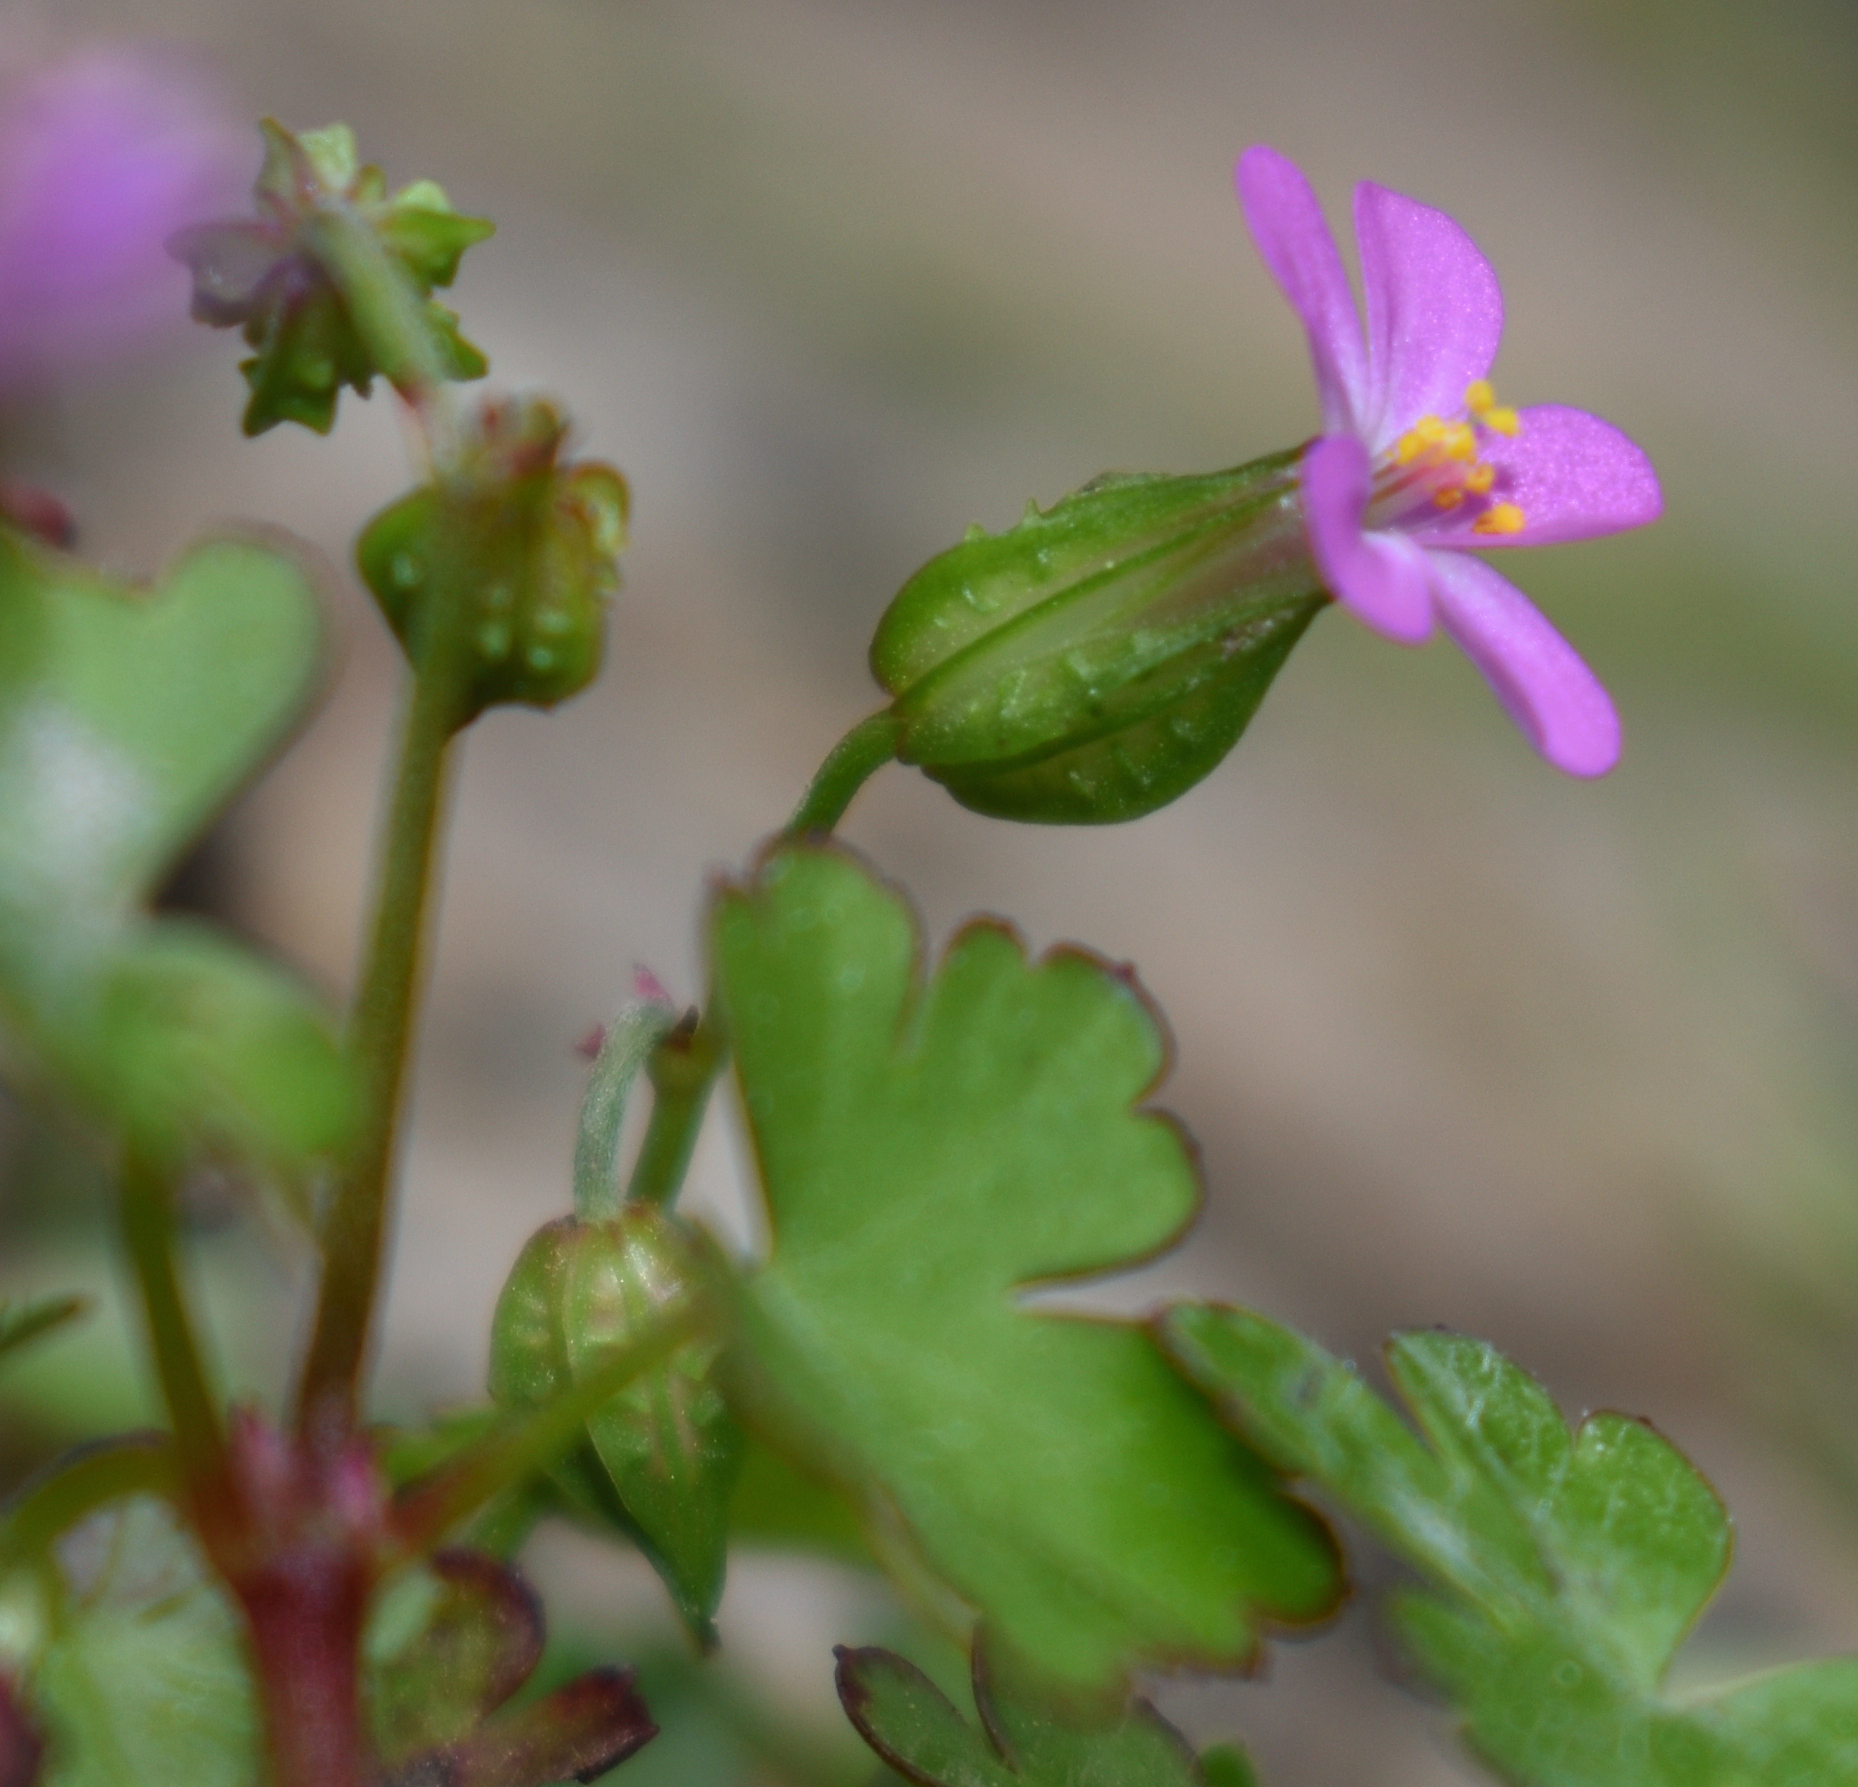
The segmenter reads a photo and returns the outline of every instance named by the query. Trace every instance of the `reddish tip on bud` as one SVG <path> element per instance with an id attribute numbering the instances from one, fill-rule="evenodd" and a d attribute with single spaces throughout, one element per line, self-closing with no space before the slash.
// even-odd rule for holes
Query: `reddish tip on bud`
<path id="1" fill-rule="evenodd" d="M 651 969 L 642 965 L 635 965 L 633 973 L 634 997 L 647 1003 L 672 1008 L 676 1002 L 662 982 Z"/>

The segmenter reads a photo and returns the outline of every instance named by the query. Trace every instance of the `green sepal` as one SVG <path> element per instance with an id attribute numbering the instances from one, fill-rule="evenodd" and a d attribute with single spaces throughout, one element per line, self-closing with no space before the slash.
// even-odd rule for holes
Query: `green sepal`
<path id="1" fill-rule="evenodd" d="M 858 1505 L 879 1555 L 926 1607 L 963 1632 L 978 1613 L 998 1642 L 1058 1682 L 1103 1691 L 1145 1661 L 1240 1666 L 1254 1658 L 1263 1619 L 1299 1624 L 1325 1614 L 1338 1592 L 1332 1545 L 1321 1525 L 1283 1498 L 1253 1452 L 1231 1441 L 1165 1365 L 1142 1326 L 1027 1308 L 1028 1286 L 1123 1269 L 1171 1245 L 1197 1208 L 1198 1178 L 1180 1130 L 1144 1104 L 1166 1066 L 1158 1020 L 1129 975 L 1073 949 L 1033 963 L 997 924 L 969 926 L 928 977 L 914 914 L 849 854 L 810 842 L 775 849 L 746 883 L 722 891 L 710 927 L 715 993 L 753 1139 L 772 1238 L 768 1260 L 739 1284 L 734 1382 L 745 1422 Z"/>
<path id="2" fill-rule="evenodd" d="M 994 536 L 977 531 L 924 566 L 904 586 L 881 622 L 870 653 L 875 676 L 894 697 L 898 756 L 942 782 L 961 803 L 994 816 L 1053 823 L 1108 823 L 1134 818 L 1169 803 L 1211 771 L 1237 741 L 1299 637 L 1328 598 L 1309 556 L 1292 452 L 1208 476 L 1107 476 Z"/>
<path id="3" fill-rule="evenodd" d="M 278 540 L 213 540 L 191 548 L 152 593 L 128 588 L 48 551 L 0 539 L 0 1014 L 17 1070 L 80 1102 L 146 1154 L 166 1159 L 200 1148 L 227 1150 L 296 1182 L 345 1138 L 353 1107 L 350 1080 L 325 1010 L 298 982 L 222 934 L 194 921 L 148 915 L 146 903 L 173 862 L 297 719 L 320 675 L 322 621 L 306 568 Z"/>
<path id="4" fill-rule="evenodd" d="M 603 463 L 558 461 L 566 426 L 550 404 L 525 397 L 485 408 L 476 445 L 454 477 L 409 493 L 372 519 L 356 544 L 359 571 L 410 656 L 427 649 L 456 650 L 467 659 L 461 723 L 490 706 L 509 703 L 548 708 L 582 690 L 598 672 L 603 649 L 606 605 L 618 586 L 617 557 L 625 542 L 629 497 L 621 474 Z"/>
<path id="5" fill-rule="evenodd" d="M 1669 1695 L 1662 1685 L 1674 1653 L 1719 1585 L 1731 1556 L 1731 1527 L 1716 1494 L 1675 1447 L 1642 1422 L 1611 1412 L 1594 1413 L 1572 1431 L 1542 1387 L 1485 1343 L 1441 1331 L 1400 1335 L 1388 1346 L 1388 1368 L 1417 1433 L 1354 1370 L 1302 1336 L 1246 1311 L 1182 1305 L 1160 1327 L 1173 1358 L 1280 1468 L 1306 1478 L 1420 1574 L 1423 1587 L 1396 1595 L 1389 1611 L 1404 1647 L 1462 1711 L 1467 1742 L 1503 1778 L 1526 1787 L 1847 1787 L 1858 1785 L 1858 1659 L 1841 1658 L 1782 1669 L 1706 1694 Z"/>
<path id="6" fill-rule="evenodd" d="M 456 316 L 429 296 L 454 280 L 464 249 L 494 233 L 492 223 L 454 213 L 442 188 L 424 179 L 388 195 L 380 169 L 359 163 L 352 134 L 344 124 L 297 134 L 264 120 L 265 158 L 254 189 L 257 215 L 183 230 L 170 246 L 194 275 L 193 315 L 212 326 L 239 327 L 255 355 L 240 365 L 251 393 L 242 423 L 252 436 L 286 420 L 327 433 L 344 386 L 367 396 L 375 373 L 405 386 L 417 376 L 402 360 L 405 345 L 376 328 L 334 232 L 351 226 L 371 234 L 392 275 L 406 279 L 417 302 L 413 325 L 424 333 L 423 360 L 443 378 L 480 378 L 488 368 L 484 356 L 459 334 Z"/>
<path id="7" fill-rule="evenodd" d="M 1098 1710 L 1040 1701 L 998 1680 L 977 1648 L 971 1688 L 979 1723 L 971 1722 L 919 1668 L 887 1649 L 837 1647 L 836 1681 L 841 1702 L 852 1724 L 889 1767 L 922 1787 L 1089 1787 L 1096 1782 L 1122 1787 L 1215 1787 L 1201 1771 L 1185 1739 L 1139 1696 Z M 1223 1764 L 1234 1752 L 1228 1747 L 1217 1770 L 1219 1787 L 1229 1787 L 1234 1772 Z"/>
<path id="8" fill-rule="evenodd" d="M 586 1423 L 584 1441 L 559 1459 L 550 1473 L 563 1494 L 585 1517 L 616 1527 L 639 1545 L 662 1577 L 683 1620 L 700 1646 L 714 1643 L 713 1617 L 723 1591 L 730 1505 L 742 1449 L 741 1435 L 724 1401 L 718 1376 L 720 1339 L 694 1338 L 612 1400 Z M 503 1406 L 517 1410 L 551 1401 L 650 1325 L 657 1312 L 714 1271 L 691 1229 L 659 1209 L 632 1205 L 605 1222 L 566 1218 L 545 1226 L 527 1242 L 501 1293 L 491 1330 L 490 1393 Z"/>
<path id="9" fill-rule="evenodd" d="M 388 1766 L 466 1738 L 527 1681 L 541 1659 L 546 1635 L 542 1605 L 526 1583 L 498 1560 L 468 1549 L 447 1548 L 400 1574 L 380 1591 L 371 1610 L 364 1655 L 369 1723 L 381 1761 Z"/>

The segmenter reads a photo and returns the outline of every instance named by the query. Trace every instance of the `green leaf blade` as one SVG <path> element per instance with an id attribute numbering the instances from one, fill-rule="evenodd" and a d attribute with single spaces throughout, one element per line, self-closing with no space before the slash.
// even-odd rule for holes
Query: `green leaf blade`
<path id="1" fill-rule="evenodd" d="M 1464 1714 L 1466 1742 L 1502 1777 L 1527 1787 L 1851 1787 L 1858 1782 L 1858 1665 L 1845 1660 L 1785 1670 L 1713 1696 L 1679 1702 L 1659 1692 L 1671 1656 L 1726 1571 L 1730 1551 L 1728 1519 L 1710 1486 L 1676 1449 L 1644 1423 L 1610 1412 L 1588 1417 L 1572 1434 L 1542 1387 L 1483 1343 L 1444 1333 L 1401 1335 L 1389 1348 L 1390 1371 L 1426 1439 L 1422 1445 L 1352 1371 L 1308 1341 L 1243 1310 L 1180 1306 L 1160 1324 L 1170 1355 L 1280 1467 L 1311 1479 L 1430 1580 L 1427 1590 L 1396 1596 L 1390 1612 L 1407 1650 Z"/>
<path id="2" fill-rule="evenodd" d="M 319 602 L 307 564 L 276 540 L 225 538 L 201 542 L 182 555 L 153 593 L 124 587 L 55 554 L 0 543 L 0 594 L 15 619 L 0 631 L 0 1013 L 26 1066 L 161 1158 L 199 1146 L 230 1150 L 291 1178 L 342 1141 L 350 1116 L 349 1080 L 327 1014 L 299 983 L 203 925 L 148 917 L 145 907 L 162 877 L 298 718 L 321 675 L 323 634 Z"/>
<path id="3" fill-rule="evenodd" d="M 923 1566 L 984 1618 L 997 1641 L 1059 1679 L 1100 1687 L 1139 1657 L 1241 1663 L 1255 1650 L 1254 1612 L 1303 1621 L 1327 1611 L 1335 1588 L 1327 1536 L 1276 1496 L 1267 1471 L 1184 1394 L 1140 1327 L 1022 1309 L 1026 1286 L 1128 1264 L 1171 1243 L 1197 1204 L 1198 1182 L 1176 1127 L 1140 1107 L 1167 1059 L 1156 1019 L 1128 978 L 1074 951 L 1031 964 L 999 926 L 971 926 L 926 984 L 914 918 L 902 901 L 841 852 L 798 845 L 771 855 L 752 884 L 720 897 L 712 930 L 717 983 L 772 1219 L 773 1256 L 742 1285 L 737 1369 L 752 1421 L 787 1452 L 827 1470 L 878 1521 L 899 1521 Z"/>

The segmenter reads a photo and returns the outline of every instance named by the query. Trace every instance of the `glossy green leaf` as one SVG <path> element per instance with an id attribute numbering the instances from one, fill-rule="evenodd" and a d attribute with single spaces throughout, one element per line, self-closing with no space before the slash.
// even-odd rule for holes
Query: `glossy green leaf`
<path id="1" fill-rule="evenodd" d="M 616 1526 L 642 1547 L 665 1581 L 682 1616 L 701 1645 L 714 1642 L 713 1619 L 724 1582 L 729 1509 L 742 1440 L 718 1382 L 719 1339 L 694 1338 L 607 1403 L 586 1423 L 585 1441 L 558 1460 L 550 1475 L 582 1515 Z M 544 1405 L 598 1369 L 709 1271 L 684 1224 L 661 1210 L 633 1205 L 603 1223 L 569 1218 L 547 1225 L 527 1243 L 501 1294 L 492 1326 L 490 1384 L 492 1397 L 509 1409 Z"/>
<path id="2" fill-rule="evenodd" d="M 59 1547 L 59 1576 L 47 1615 L 48 1637 L 28 1675 L 32 1716 L 48 1741 L 41 1787 L 248 1787 L 258 1772 L 258 1716 L 237 1614 L 164 1503 L 138 1496 L 104 1510 L 68 1534 Z"/>
<path id="3" fill-rule="evenodd" d="M 980 1724 L 966 1718 L 921 1670 L 887 1650 L 838 1648 L 836 1679 L 841 1702 L 856 1729 L 889 1766 L 922 1787 L 1146 1787 L 1207 1787 L 1183 1738 L 1140 1698 L 1089 1719 L 1074 1711 L 1060 1712 L 1003 1691 L 977 1662 L 972 1689 Z"/>
<path id="4" fill-rule="evenodd" d="M 321 669 L 321 617 L 306 569 L 278 544 L 221 538 L 191 548 L 152 594 L 114 583 L 57 555 L 3 539 L 0 546 L 0 848 L 0 1014 L 25 1065 L 79 1098 L 153 1154 L 205 1142 L 288 1170 L 336 1145 L 348 1120 L 348 1084 L 325 1013 L 302 986 L 226 938 L 193 921 L 149 918 L 144 906 L 167 871 L 301 713 Z"/>
<path id="5" fill-rule="evenodd" d="M 1680 1453 L 1646 1424 L 1613 1413 L 1591 1415 L 1572 1432 L 1540 1385 L 1484 1343 L 1442 1332 L 1403 1334 L 1388 1347 L 1388 1369 L 1419 1430 L 1410 1427 L 1353 1370 L 1301 1336 L 1242 1310 L 1183 1306 L 1163 1319 L 1163 1339 L 1185 1371 L 1279 1467 L 1316 1482 L 1354 1518 L 1419 1571 L 1427 1588 L 1395 1597 L 1392 1616 L 1405 1645 L 1464 1712 L 1467 1741 L 1505 1778 L 1532 1787 L 1838 1787 L 1858 1782 L 1858 1658 L 1783 1669 L 1708 1697 L 1668 1698 L 1659 1690 L 1674 1652 L 1722 1580 L 1732 1551 L 1729 1522 L 1714 1492 Z"/>
<path id="6" fill-rule="evenodd" d="M 855 1499 L 892 1565 L 940 1579 L 1010 1652 L 1069 1684 L 1109 1685 L 1133 1662 L 1168 1658 L 1234 1666 L 1254 1654 L 1257 1616 L 1292 1622 L 1320 1616 L 1337 1593 L 1333 1554 L 1321 1526 L 1279 1497 L 1270 1474 L 1171 1373 L 1140 1325 L 1039 1312 L 1023 1296 L 1035 1284 L 1117 1270 L 1170 1244 L 1193 1213 L 1199 1193 L 1189 1152 L 1171 1120 L 1140 1107 L 1165 1069 L 1165 1045 L 1155 1016 L 1127 974 L 1071 949 L 1032 965 L 1001 926 L 971 925 L 926 984 L 916 921 L 904 901 L 848 855 L 819 845 L 788 845 L 718 899 L 712 929 L 715 980 L 768 1206 L 772 1253 L 740 1290 L 738 1376 L 745 1412 L 768 1439 Z"/>
<path id="7" fill-rule="evenodd" d="M 802 1470 L 770 1446 L 751 1438 L 746 1444 L 729 1519 L 730 1533 L 736 1540 L 771 1548 L 808 1552 L 867 1567 L 873 1562 L 871 1551 L 855 1508 L 832 1486 Z"/>

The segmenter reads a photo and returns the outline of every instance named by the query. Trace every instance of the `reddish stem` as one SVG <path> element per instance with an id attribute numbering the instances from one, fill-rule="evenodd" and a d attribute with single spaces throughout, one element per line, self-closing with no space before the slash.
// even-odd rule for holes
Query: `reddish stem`
<path id="1" fill-rule="evenodd" d="M 359 1677 L 360 1642 L 372 1579 L 364 1561 L 336 1547 L 309 1546 L 279 1556 L 235 1586 L 249 1625 L 276 1787 L 372 1787 L 371 1745 L 363 1729 Z"/>

